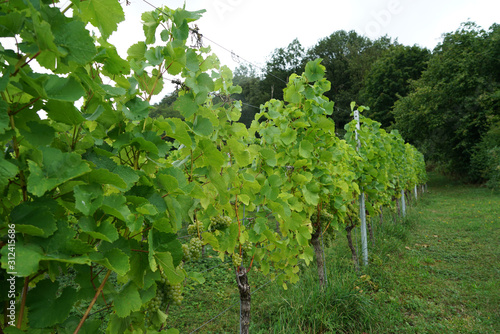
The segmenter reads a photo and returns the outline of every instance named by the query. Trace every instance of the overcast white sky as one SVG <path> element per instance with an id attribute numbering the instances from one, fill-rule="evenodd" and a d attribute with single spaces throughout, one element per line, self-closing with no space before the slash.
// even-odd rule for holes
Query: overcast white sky
<path id="1" fill-rule="evenodd" d="M 306 1 L 288 0 L 205 0 L 186 0 L 186 9 L 191 10 L 207 9 L 207 11 L 198 23 L 201 33 L 243 58 L 259 65 L 263 65 L 266 59 L 275 48 L 286 46 L 296 37 L 306 49 L 312 46 L 320 39 L 338 30 L 354 30 L 373 39 L 386 34 L 406 45 L 418 45 L 432 49 L 441 41 L 441 35 L 446 32 L 455 31 L 461 23 L 471 19 L 486 30 L 494 23 L 500 23 L 500 0 L 372 0 L 368 1 L 354 0 L 310 0 Z M 130 0 L 130 5 L 124 7 L 126 19 L 111 37 L 111 42 L 118 47 L 121 55 L 125 58 L 127 47 L 144 38 L 140 17 L 143 12 L 155 9 L 141 0 Z M 239 64 L 232 59 L 230 53 L 213 44 L 212 49 L 219 57 L 223 63 L 234 69 Z M 160 7 L 165 5 L 174 8 L 183 6 L 184 0 L 147 0 L 150 4 Z M 205 40 L 205 45 L 211 43 Z"/>

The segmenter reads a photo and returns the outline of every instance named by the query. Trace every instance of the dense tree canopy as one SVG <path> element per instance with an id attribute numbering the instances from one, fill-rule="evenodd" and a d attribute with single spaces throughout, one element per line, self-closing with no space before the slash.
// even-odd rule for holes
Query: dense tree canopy
<path id="1" fill-rule="evenodd" d="M 351 120 L 349 106 L 353 99 L 359 100 L 359 93 L 363 83 L 364 78 L 370 69 L 372 64 L 391 44 L 391 40 L 387 37 L 383 37 L 378 40 L 373 41 L 366 37 L 360 35 L 354 31 L 348 31 L 340 30 L 321 40 L 307 52 L 308 59 L 323 58 L 323 63 L 326 68 L 328 81 L 332 82 L 332 87 L 331 91 L 325 94 L 336 104 L 336 109 L 332 117 L 339 127 L 343 128 L 345 124 Z"/>
<path id="2" fill-rule="evenodd" d="M 428 158 L 445 164 L 448 169 L 460 174 L 466 174 L 475 179 L 479 177 L 470 164 L 474 148 L 493 125 L 498 122 L 499 112 L 499 75 L 498 38 L 500 26 L 495 25 L 488 31 L 483 30 L 473 23 L 464 23 L 457 31 L 445 34 L 443 42 L 436 47 L 426 69 L 419 80 L 414 82 L 410 94 L 397 101 L 394 110 L 397 126 L 405 138 L 424 150 Z"/>
<path id="3" fill-rule="evenodd" d="M 363 104 L 370 106 L 369 116 L 378 120 L 385 127 L 389 127 L 394 121 L 394 117 L 391 111 L 395 103 L 400 96 L 406 96 L 410 90 L 410 80 L 417 80 L 421 75 L 422 71 L 426 68 L 430 55 L 430 50 L 416 46 L 408 46 L 398 45 L 392 47 L 374 63 L 364 81 L 364 86 L 361 92 Z"/>

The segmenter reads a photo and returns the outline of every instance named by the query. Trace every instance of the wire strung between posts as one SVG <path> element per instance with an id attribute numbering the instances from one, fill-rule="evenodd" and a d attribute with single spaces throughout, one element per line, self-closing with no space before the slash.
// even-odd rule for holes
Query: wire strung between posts
<path id="1" fill-rule="evenodd" d="M 241 104 L 257 109 L 260 110 L 260 108 L 256 106 L 243 102 L 239 101 L 241 102 Z"/>

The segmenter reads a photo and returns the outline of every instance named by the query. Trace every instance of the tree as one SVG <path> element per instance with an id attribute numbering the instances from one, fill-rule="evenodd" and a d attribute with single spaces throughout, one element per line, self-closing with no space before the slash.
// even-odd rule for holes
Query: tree
<path id="1" fill-rule="evenodd" d="M 354 31 L 348 31 L 340 30 L 321 40 L 307 52 L 307 59 L 311 59 L 320 58 L 324 59 L 323 63 L 326 68 L 326 77 L 332 84 L 332 90 L 325 95 L 335 102 L 335 111 L 332 116 L 338 128 L 343 129 L 344 125 L 350 122 L 350 105 L 351 101 L 358 99 L 358 94 L 362 87 L 365 75 L 367 74 L 372 64 L 391 44 L 391 40 L 385 36 L 373 42 L 368 38 L 360 35 Z"/>
<path id="2" fill-rule="evenodd" d="M 394 109 L 396 125 L 405 139 L 413 143 L 426 154 L 426 158 L 443 164 L 447 170 L 478 180 L 478 176 L 473 174 L 470 163 L 473 148 L 483 137 L 500 113 L 498 106 L 499 97 L 498 90 L 499 83 L 498 66 L 498 25 L 494 25 L 488 32 L 481 29 L 474 23 L 468 22 L 463 24 L 454 32 L 445 34 L 443 42 L 436 47 L 426 69 L 419 80 L 413 82 L 410 94 L 396 102 Z"/>
<path id="3" fill-rule="evenodd" d="M 235 69 L 233 81 L 234 84 L 240 86 L 243 92 L 231 95 L 233 99 L 241 101 L 242 105 L 242 115 L 239 121 L 243 123 L 248 127 L 250 127 L 251 123 L 254 119 L 256 113 L 260 112 L 260 105 L 265 103 L 267 96 L 261 89 L 261 77 L 256 72 L 255 68 L 251 65 L 247 66 L 241 65 Z"/>
<path id="4" fill-rule="evenodd" d="M 430 51 L 415 45 L 411 47 L 410 46 L 394 45 L 378 59 L 373 64 L 370 70 L 364 80 L 364 86 L 361 93 L 361 98 L 364 104 L 371 107 L 367 115 L 375 120 L 379 121 L 383 127 L 389 127 L 394 121 L 394 116 L 391 112 L 395 103 L 400 96 L 406 96 L 410 90 L 410 80 L 417 80 L 425 69 L 430 56 Z"/>
<path id="5" fill-rule="evenodd" d="M 179 111 L 174 109 L 174 104 L 177 99 L 179 90 L 177 89 L 169 94 L 165 95 L 163 99 L 159 103 L 154 105 L 154 109 L 152 108 L 149 112 L 149 116 L 152 118 L 156 118 L 160 116 L 164 116 L 162 117 L 167 118 L 173 117 L 178 118 L 184 119 L 183 118 Z"/>
<path id="6" fill-rule="evenodd" d="M 303 47 L 297 39 L 295 39 L 285 48 L 279 48 L 275 49 L 266 63 L 262 81 L 261 84 L 261 90 L 266 97 L 266 101 L 273 98 L 279 100 L 283 99 L 283 90 L 286 86 L 290 75 L 294 73 L 302 73 L 305 65 L 304 62 L 305 51 Z"/>

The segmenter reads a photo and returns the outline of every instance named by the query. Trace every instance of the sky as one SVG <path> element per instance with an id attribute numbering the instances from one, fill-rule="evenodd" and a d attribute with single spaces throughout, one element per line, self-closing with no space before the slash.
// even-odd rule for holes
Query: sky
<path id="1" fill-rule="evenodd" d="M 259 66 L 263 66 L 273 50 L 279 47 L 285 47 L 296 38 L 306 49 L 338 30 L 354 30 L 358 33 L 373 39 L 386 35 L 405 45 L 418 45 L 432 50 L 442 39 L 442 33 L 456 31 L 462 22 L 473 21 L 484 29 L 488 29 L 493 23 L 500 23 L 500 0 L 365 0 L 307 0 L 252 0 L 185 0 L 186 9 L 192 11 L 205 9 L 203 16 L 197 23 L 201 33 L 224 48 L 211 44 L 213 52 L 217 54 L 222 63 L 233 69 L 248 61 Z M 142 0 L 129 0 L 130 4 L 124 7 L 125 21 L 119 25 L 118 30 L 110 37 L 110 41 L 118 48 L 118 52 L 124 57 L 129 46 L 144 38 L 140 17 L 143 12 L 155 9 L 151 6 L 176 8 L 184 6 L 184 0 L 147 0 L 149 4 Z M 239 62 L 225 49 L 231 50 L 240 57 Z M 209 41 L 205 40 L 204 45 L 211 45 Z M 166 92 L 174 88 L 166 86 Z M 156 100 L 160 101 L 163 96 L 159 96 Z"/>

